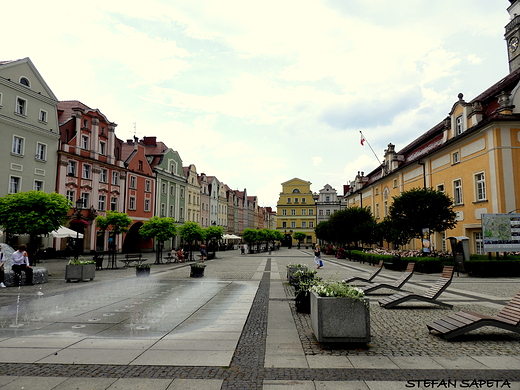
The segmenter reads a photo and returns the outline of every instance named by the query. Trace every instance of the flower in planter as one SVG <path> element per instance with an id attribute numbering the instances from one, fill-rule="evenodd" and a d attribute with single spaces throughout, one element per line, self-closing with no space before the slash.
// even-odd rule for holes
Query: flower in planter
<path id="1" fill-rule="evenodd" d="M 135 268 L 140 269 L 147 269 L 151 268 L 151 264 L 145 263 L 140 263 L 142 264 L 137 264 L 136 263 Z"/>
<path id="2" fill-rule="evenodd" d="M 287 268 L 307 268 L 308 266 L 304 264 L 291 264 L 287 265 Z"/>
<path id="3" fill-rule="evenodd" d="M 323 297 L 347 297 L 358 300 L 363 300 L 365 297 L 365 295 L 361 289 L 349 285 L 341 282 L 333 281 L 326 281 L 324 282 L 320 282 L 315 284 L 310 287 L 310 290 L 315 292 L 318 296 Z"/>
<path id="4" fill-rule="evenodd" d="M 292 276 L 293 283 L 295 287 L 295 292 L 296 294 L 302 291 L 310 291 L 310 287 L 315 284 L 322 282 L 322 277 L 316 277 L 317 270 L 297 270 Z"/>
<path id="5" fill-rule="evenodd" d="M 69 260 L 68 265 L 80 265 L 95 264 L 95 261 L 93 260 L 87 260 L 80 256 L 78 259 L 73 259 Z"/>
<path id="6" fill-rule="evenodd" d="M 205 268 L 206 266 L 206 264 L 198 263 L 194 263 L 196 264 L 192 264 L 191 267 L 192 268 Z"/>

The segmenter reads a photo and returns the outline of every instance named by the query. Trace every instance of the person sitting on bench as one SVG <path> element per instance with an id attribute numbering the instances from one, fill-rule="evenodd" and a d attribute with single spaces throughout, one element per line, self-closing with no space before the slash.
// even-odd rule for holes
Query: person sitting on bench
<path id="1" fill-rule="evenodd" d="M 12 258 L 13 262 L 12 265 L 12 269 L 15 274 L 14 277 L 15 285 L 21 285 L 21 272 L 23 271 L 25 274 L 25 285 L 33 285 L 33 270 L 30 266 L 28 255 L 26 251 L 27 247 L 23 244 L 18 247 L 18 250 L 13 253 Z"/>

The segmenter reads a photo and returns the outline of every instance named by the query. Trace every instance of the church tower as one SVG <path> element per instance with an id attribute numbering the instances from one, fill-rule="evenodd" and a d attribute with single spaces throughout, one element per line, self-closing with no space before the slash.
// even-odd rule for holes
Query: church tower
<path id="1" fill-rule="evenodd" d="M 510 16 L 510 22 L 506 25 L 505 30 L 505 38 L 507 45 L 508 54 L 509 66 L 510 73 L 514 71 L 520 67 L 520 0 L 509 0 L 511 4 L 507 10 Z"/>

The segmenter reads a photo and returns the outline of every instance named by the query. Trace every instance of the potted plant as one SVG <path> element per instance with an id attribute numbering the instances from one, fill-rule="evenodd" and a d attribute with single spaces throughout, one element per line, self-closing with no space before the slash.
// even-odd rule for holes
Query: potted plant
<path id="1" fill-rule="evenodd" d="M 318 342 L 366 343 L 370 341 L 370 320 L 369 303 L 362 290 L 344 283 L 331 281 L 327 281 L 314 284 L 310 287 L 311 293 L 310 297 L 311 317 L 311 325 Z"/>
<path id="2" fill-rule="evenodd" d="M 67 282 L 69 282 L 74 279 L 80 281 L 87 280 L 93 280 L 95 276 L 96 262 L 91 260 L 85 260 L 82 256 L 77 259 L 70 260 L 66 266 L 65 278 Z"/>
<path id="3" fill-rule="evenodd" d="M 310 314 L 310 290 L 311 286 L 321 282 L 322 278 L 316 276 L 317 270 L 298 270 L 293 274 L 293 278 L 295 289 L 295 302 L 296 310 L 301 313 Z"/>
<path id="4" fill-rule="evenodd" d="M 148 276 L 150 275 L 150 272 L 151 264 L 143 263 L 139 264 L 136 264 L 135 267 L 136 271 L 136 275 L 137 277 Z"/>
<path id="5" fill-rule="evenodd" d="M 191 269 L 190 273 L 190 277 L 199 278 L 204 276 L 204 272 L 206 265 L 199 262 L 195 263 L 190 265 Z"/>
<path id="6" fill-rule="evenodd" d="M 293 285 L 293 280 L 292 282 L 293 274 L 297 271 L 302 270 L 307 271 L 308 269 L 307 265 L 301 264 L 291 264 L 287 265 L 287 278 L 290 284 Z"/>

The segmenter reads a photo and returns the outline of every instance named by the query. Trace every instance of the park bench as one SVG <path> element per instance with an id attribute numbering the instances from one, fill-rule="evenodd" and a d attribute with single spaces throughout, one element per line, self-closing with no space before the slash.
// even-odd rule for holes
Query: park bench
<path id="1" fill-rule="evenodd" d="M 121 261 L 125 264 L 124 267 L 130 267 L 130 265 L 134 262 L 138 264 L 136 265 L 140 265 L 147 259 L 142 259 L 142 254 L 126 254 L 125 257 L 126 258 L 119 261 Z"/>

